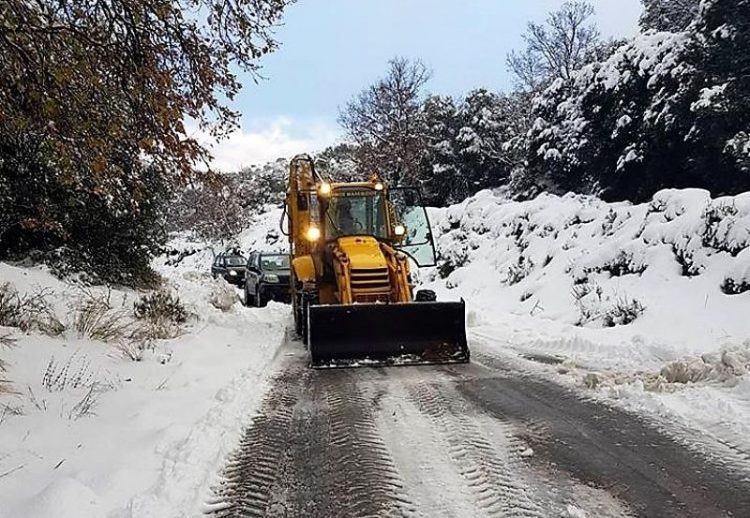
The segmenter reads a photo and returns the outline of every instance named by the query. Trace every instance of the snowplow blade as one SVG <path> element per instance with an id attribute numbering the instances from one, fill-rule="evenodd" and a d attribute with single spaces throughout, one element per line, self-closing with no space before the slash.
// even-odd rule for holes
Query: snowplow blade
<path id="1" fill-rule="evenodd" d="M 470 355 L 467 344 L 465 328 L 465 303 L 461 302 L 420 302 L 388 304 L 321 305 L 309 307 L 308 336 L 312 367 L 318 368 L 366 366 L 377 365 L 410 365 L 448 363 L 467 363 Z"/>

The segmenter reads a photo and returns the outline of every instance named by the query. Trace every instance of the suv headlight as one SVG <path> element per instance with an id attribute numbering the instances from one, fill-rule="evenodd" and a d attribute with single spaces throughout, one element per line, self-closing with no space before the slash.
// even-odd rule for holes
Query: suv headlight
<path id="1" fill-rule="evenodd" d="M 229 273 L 230 276 L 234 276 L 238 275 L 238 272 L 235 270 L 230 270 Z"/>
<path id="2" fill-rule="evenodd" d="M 264 281 L 271 283 L 278 283 L 279 279 L 277 275 L 275 274 L 268 274 L 264 275 Z"/>

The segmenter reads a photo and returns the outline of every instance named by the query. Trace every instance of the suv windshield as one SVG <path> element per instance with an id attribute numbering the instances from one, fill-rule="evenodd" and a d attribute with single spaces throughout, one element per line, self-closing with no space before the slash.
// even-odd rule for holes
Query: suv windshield
<path id="1" fill-rule="evenodd" d="M 226 256 L 225 259 L 225 265 L 228 266 L 245 266 L 246 261 L 244 257 L 238 256 Z"/>
<path id="2" fill-rule="evenodd" d="M 262 270 L 289 270 L 289 257 L 286 255 L 262 255 L 260 259 L 260 265 Z"/>
<path id="3" fill-rule="evenodd" d="M 370 235 L 382 238 L 388 238 L 384 206 L 384 199 L 382 192 L 366 188 L 358 188 L 354 189 L 337 190 L 330 199 L 326 214 L 326 234 L 329 239 L 333 239 L 344 236 L 357 235 Z"/>

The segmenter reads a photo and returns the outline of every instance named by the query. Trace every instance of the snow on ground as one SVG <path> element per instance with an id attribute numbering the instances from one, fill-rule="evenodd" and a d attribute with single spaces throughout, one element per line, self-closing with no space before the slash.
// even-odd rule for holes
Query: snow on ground
<path id="1" fill-rule="evenodd" d="M 133 361 L 114 343 L 80 337 L 73 327 L 75 301 L 86 297 L 80 287 L 60 281 L 40 267 L 19 267 L 0 263 L 0 284 L 10 282 L 20 294 L 46 289 L 51 310 L 67 328 L 60 336 L 48 336 L 34 329 L 24 333 L 16 328 L 0 328 L 0 335 L 16 341 L 9 347 L 0 346 L 0 356 L 7 370 L 0 377 L 9 379 L 11 394 L 0 392 L 0 517 L 162 517 L 195 515 L 210 495 L 210 486 L 225 457 L 237 444 L 242 428 L 251 419 L 284 338 L 289 318 L 289 306 L 273 303 L 262 309 L 242 307 L 235 289 L 210 278 L 211 249 L 182 237 L 174 244 L 191 254 L 177 262 L 179 252 L 155 262 L 166 279 L 168 288 L 177 293 L 192 315 L 178 338 L 158 340 L 141 354 L 141 361 Z M 114 310 L 130 315 L 139 293 L 114 289 L 108 294 Z M 243 236 L 246 243 L 265 242 L 269 228 L 256 225 Z M 211 304 L 210 299 L 229 299 L 225 312 Z M 89 288 L 88 292 L 99 293 L 104 290 Z"/>
<path id="2" fill-rule="evenodd" d="M 469 337 L 501 352 L 544 361 L 538 368 L 587 392 L 682 429 L 696 443 L 718 445 L 745 463 L 750 456 L 750 322 L 750 194 L 714 199 L 699 189 L 659 192 L 649 205 L 608 204 L 592 197 L 543 195 L 529 202 L 512 202 L 487 190 L 453 207 L 429 210 L 441 259 L 438 268 L 419 272 L 423 286 L 435 289 L 443 301 L 462 297 L 467 300 Z M 236 291 L 208 275 L 213 254 L 233 245 L 241 249 L 285 250 L 286 238 L 277 230 L 282 210 L 271 208 L 234 242 L 210 246 L 181 235 L 155 264 L 193 315 L 177 338 L 158 340 L 134 362 L 115 343 L 81 337 L 72 326 L 76 304 L 88 296 L 107 293 L 62 282 L 42 268 L 0 264 L 0 284 L 10 282 L 21 294 L 46 289 L 51 312 L 67 327 L 60 335 L 54 322 L 22 332 L 16 328 L 0 328 L 0 338 L 15 340 L 9 347 L 0 340 L 0 356 L 6 368 L 0 371 L 0 517 L 192 516 L 209 495 L 209 487 L 226 454 L 235 446 L 243 425 L 251 419 L 289 322 L 289 307 L 273 303 L 261 310 L 240 306 Z M 113 309 L 130 313 L 139 293 L 117 289 L 108 294 Z M 5 377 L 14 393 L 1 393 Z"/>
<path id="3" fill-rule="evenodd" d="M 703 190 L 664 190 L 648 204 L 606 203 L 593 197 L 543 195 L 528 202 L 514 202 L 486 190 L 458 205 L 429 212 L 441 261 L 435 270 L 422 273 L 422 281 L 444 300 L 463 297 L 467 303 L 470 337 L 485 339 L 490 346 L 558 365 L 546 368 L 588 391 L 660 420 L 677 422 L 687 430 L 701 430 L 710 442 L 728 445 L 747 461 L 750 451 L 748 423 L 750 414 L 750 194 L 713 199 Z"/>

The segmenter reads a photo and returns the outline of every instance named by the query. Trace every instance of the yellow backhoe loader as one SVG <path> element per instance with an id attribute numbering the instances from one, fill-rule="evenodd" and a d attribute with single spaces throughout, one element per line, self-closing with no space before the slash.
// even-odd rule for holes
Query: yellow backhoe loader
<path id="1" fill-rule="evenodd" d="M 312 366 L 317 368 L 368 365 L 389 365 L 469 362 L 469 352 L 466 339 L 464 302 L 436 302 L 434 292 L 420 289 L 414 297 L 409 260 L 418 266 L 435 266 L 435 252 L 430 226 L 418 191 L 410 188 L 390 188 L 374 175 L 369 182 L 335 183 L 323 179 L 316 172 L 312 159 L 305 154 L 291 160 L 286 201 L 286 217 L 282 219 L 282 231 L 289 235 L 291 260 L 291 291 L 296 330 L 310 350 Z"/>

